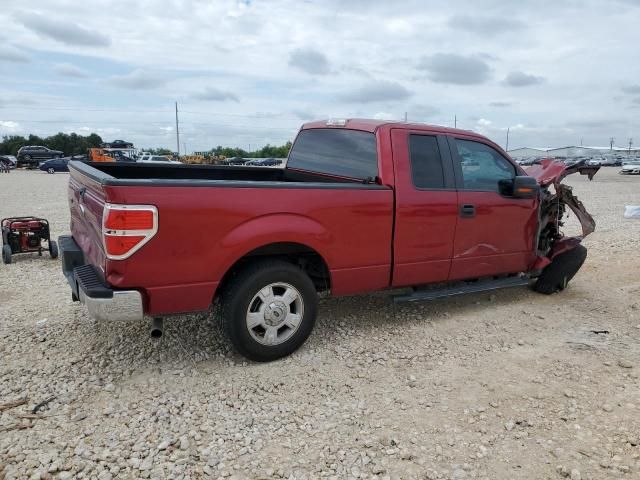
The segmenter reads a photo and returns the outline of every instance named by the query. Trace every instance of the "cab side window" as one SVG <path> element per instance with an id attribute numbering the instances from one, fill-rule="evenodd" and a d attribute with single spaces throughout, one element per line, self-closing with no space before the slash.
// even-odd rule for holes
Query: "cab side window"
<path id="1" fill-rule="evenodd" d="M 499 181 L 504 180 L 513 179 L 516 175 L 516 170 L 514 166 L 495 149 L 485 144 L 479 142 L 457 139 L 455 141 L 462 173 L 463 187 L 464 190 L 486 191 L 494 191 L 499 192 Z"/>
<path id="2" fill-rule="evenodd" d="M 436 136 L 410 134 L 409 139 L 410 160 L 412 179 L 414 186 L 419 189 L 440 189 L 445 187 L 445 181 L 442 160 Z"/>

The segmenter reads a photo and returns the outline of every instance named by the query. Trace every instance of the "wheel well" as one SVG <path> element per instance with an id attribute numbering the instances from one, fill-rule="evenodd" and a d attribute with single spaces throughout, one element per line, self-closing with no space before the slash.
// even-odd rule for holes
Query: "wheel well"
<path id="1" fill-rule="evenodd" d="M 331 277 L 329 269 L 325 260 L 318 252 L 311 248 L 302 244 L 284 242 L 282 243 L 274 243 L 260 247 L 249 252 L 233 264 L 233 265 L 224 275 L 217 289 L 220 293 L 228 281 L 241 269 L 251 263 L 267 258 L 278 258 L 292 263 L 298 266 L 309 275 L 315 286 L 318 292 L 328 291 L 331 287 Z"/>

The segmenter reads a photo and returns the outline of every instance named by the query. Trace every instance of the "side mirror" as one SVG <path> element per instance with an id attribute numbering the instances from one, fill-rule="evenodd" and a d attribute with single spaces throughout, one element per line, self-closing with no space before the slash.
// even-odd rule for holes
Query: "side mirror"
<path id="1" fill-rule="evenodd" d="M 509 180 L 500 180 L 499 185 L 500 191 L 502 195 L 521 199 L 529 199 L 537 197 L 540 189 L 539 185 L 534 177 L 524 176 L 517 176 Z"/>

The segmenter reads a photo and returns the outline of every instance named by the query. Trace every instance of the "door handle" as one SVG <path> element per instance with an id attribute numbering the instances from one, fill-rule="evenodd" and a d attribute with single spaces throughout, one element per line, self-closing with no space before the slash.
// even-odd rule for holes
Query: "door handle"
<path id="1" fill-rule="evenodd" d="M 470 218 L 475 217 L 476 209 L 475 211 L 475 206 L 470 204 L 465 204 L 460 206 L 460 217 L 465 218 Z"/>

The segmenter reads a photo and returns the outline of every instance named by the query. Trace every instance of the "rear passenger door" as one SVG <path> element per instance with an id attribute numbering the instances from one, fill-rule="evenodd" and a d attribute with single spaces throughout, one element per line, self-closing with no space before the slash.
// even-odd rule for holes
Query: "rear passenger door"
<path id="1" fill-rule="evenodd" d="M 392 285 L 395 287 L 433 283 L 447 280 L 451 263 L 458 211 L 458 203 L 451 155 L 446 136 L 402 129 L 391 129 L 392 148 L 394 163 L 396 212 L 394 232 L 394 263 Z"/>
<path id="2" fill-rule="evenodd" d="M 455 280 L 526 271 L 534 257 L 538 206 L 538 199 L 517 199 L 506 195 L 500 185 L 501 180 L 508 181 L 522 173 L 517 166 L 491 145 L 480 141 L 476 138 L 449 137 L 458 189 L 458 217 L 451 269 L 450 280 Z"/>

